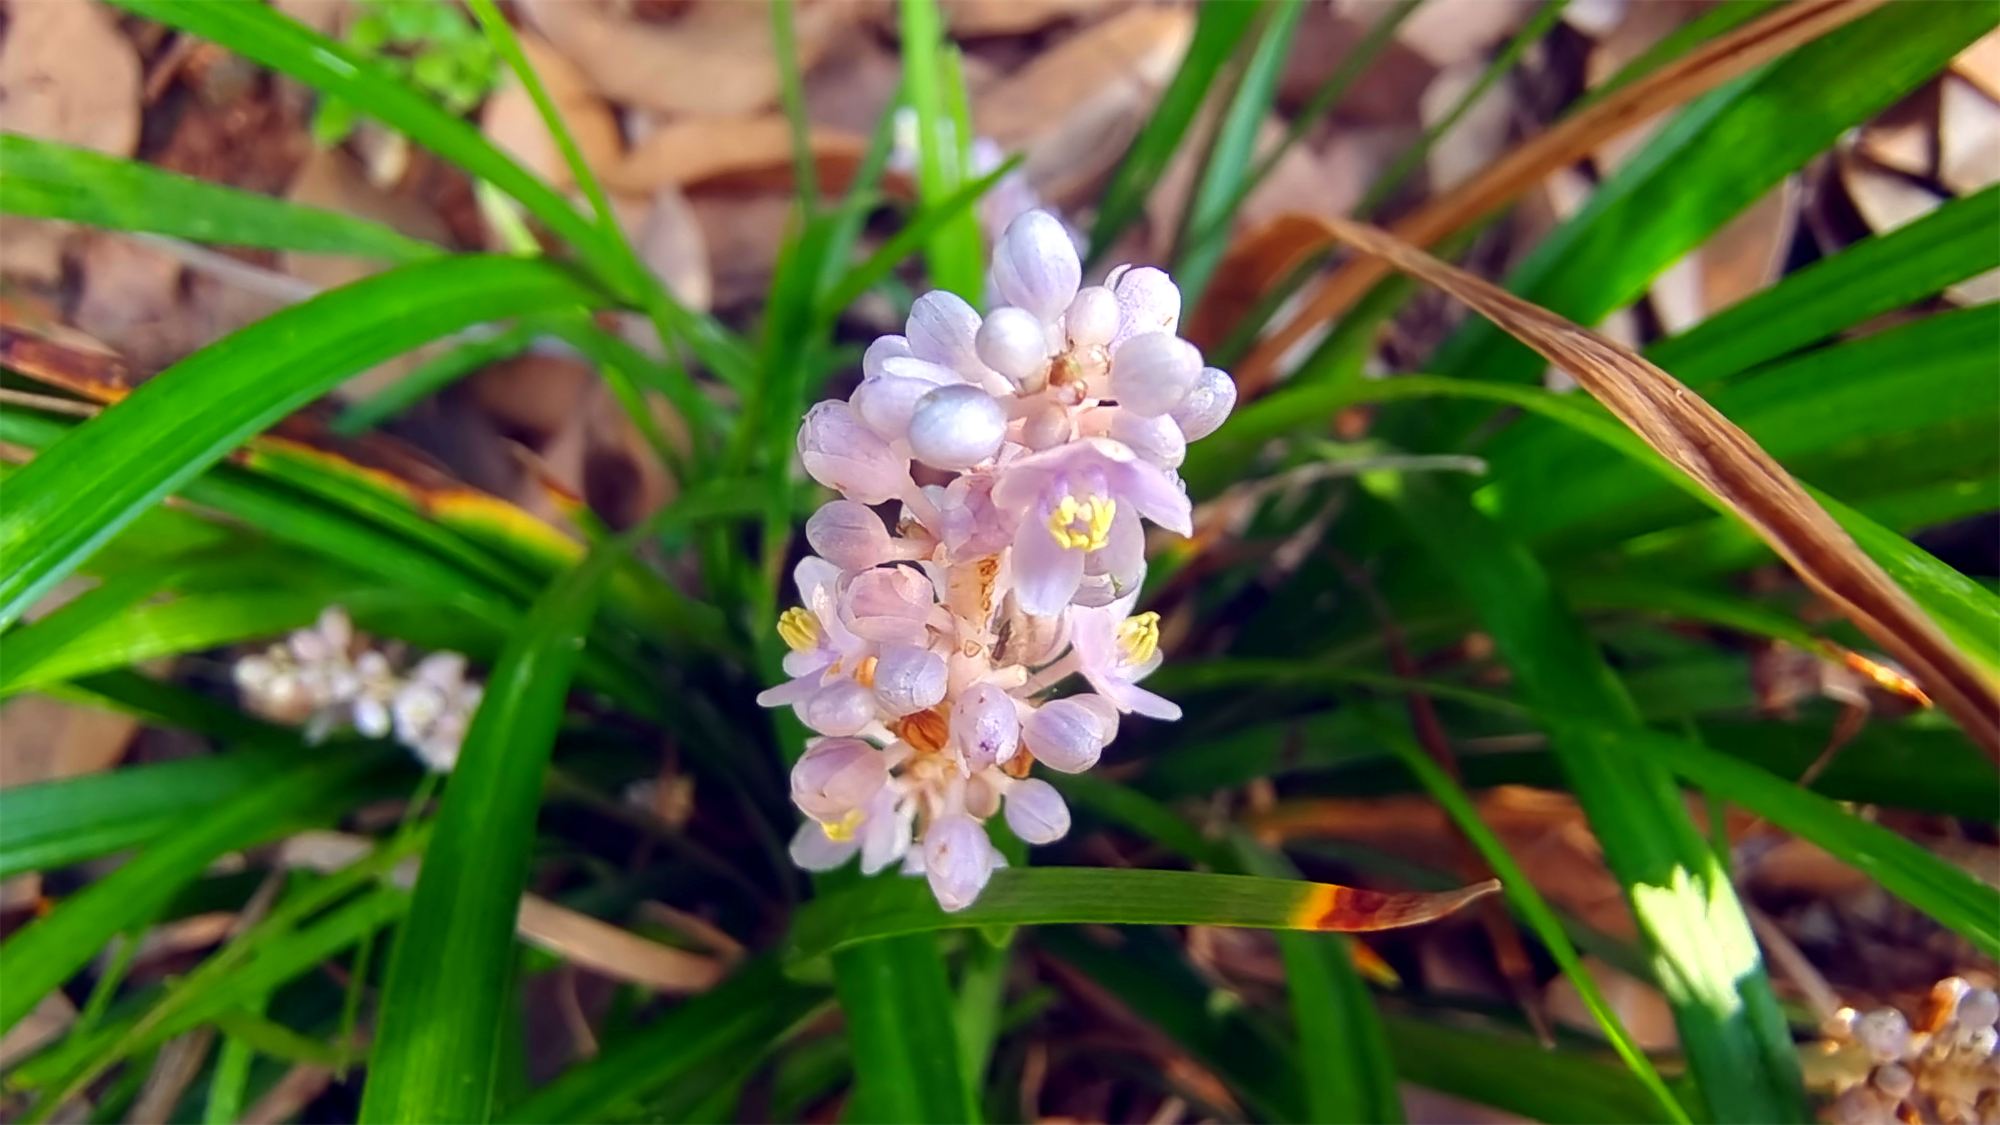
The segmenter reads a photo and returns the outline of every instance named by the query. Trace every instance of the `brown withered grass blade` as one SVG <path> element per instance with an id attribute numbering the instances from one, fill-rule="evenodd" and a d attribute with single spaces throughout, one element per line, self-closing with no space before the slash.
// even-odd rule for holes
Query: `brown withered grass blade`
<path id="1" fill-rule="evenodd" d="M 2000 699 L 1993 686 L 1825 510 L 1758 444 L 1698 395 L 1637 354 L 1475 276 L 1436 259 L 1379 228 L 1347 220 L 1323 220 L 1330 234 L 1463 302 L 1566 371 L 1657 452 L 1732 509 L 1811 586 L 1902 664 L 1929 695 L 1948 710 L 1975 741 L 2000 760 Z"/>
<path id="2" fill-rule="evenodd" d="M 1506 205 L 1553 171 L 1585 158 L 1604 141 L 1813 40 L 1881 6 L 1887 0 L 1797 0 L 1714 40 L 1606 97 L 1513 150 L 1468 182 L 1428 202 L 1391 226 L 1395 236 L 1410 244 L 1425 248 Z M 1233 373 L 1245 398 L 1262 390 L 1272 379 L 1277 359 L 1319 324 L 1341 314 L 1388 273 L 1378 262 L 1363 259 L 1347 263 L 1325 278 L 1303 303 L 1298 313 L 1244 358 Z M 1278 276 L 1325 244 L 1302 244 L 1284 237 L 1285 261 L 1264 264 L 1263 273 Z"/>

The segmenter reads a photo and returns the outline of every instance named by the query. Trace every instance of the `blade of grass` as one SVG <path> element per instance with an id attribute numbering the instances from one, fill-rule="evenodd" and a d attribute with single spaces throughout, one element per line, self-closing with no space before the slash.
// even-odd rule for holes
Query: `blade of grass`
<path id="1" fill-rule="evenodd" d="M 77 428 L 10 478 L 0 518 L 0 550 L 11 562 L 0 582 L 0 627 L 10 623 L 118 530 L 253 434 L 327 390 L 344 377 L 471 323 L 565 303 L 594 307 L 605 300 L 561 268 L 545 262 L 467 255 L 404 266 L 296 305 L 211 345 L 147 382 L 124 400 Z"/>
<path id="2" fill-rule="evenodd" d="M 1445 264 L 1370 226 L 1329 218 L 1341 238 L 1446 291 L 1575 376 L 1588 391 L 1679 470 L 1720 499 L 1773 547 L 1801 578 L 1905 666 L 1988 752 L 2000 758 L 2000 689 L 1921 610 L 1794 479 L 1743 431 L 1666 373 L 1618 345 L 1472 275 Z"/>
<path id="3" fill-rule="evenodd" d="M 789 939 L 787 961 L 799 965 L 832 951 L 887 936 L 990 925 L 1077 923 L 1183 925 L 1202 924 L 1333 932 L 1358 932 L 1400 927 L 1435 920 L 1499 888 L 1490 882 L 1443 894 L 1388 894 L 1313 882 L 1163 870 L 1068 868 L 1010 868 L 997 871 L 975 905 L 954 914 L 941 910 L 926 884 L 914 880 L 868 879 L 845 891 L 815 900 L 800 911 Z"/>
<path id="4" fill-rule="evenodd" d="M 807 115 L 799 57 L 792 0 L 776 0 L 770 5 L 774 51 L 778 64 L 781 100 L 791 131 L 795 195 L 803 211 L 810 216 L 818 209 L 820 195 L 816 165 L 811 144 L 811 127 Z"/>
<path id="5" fill-rule="evenodd" d="M 1599 101 L 1511 151 L 1477 177 L 1425 204 L 1393 225 L 1395 234 L 1416 246 L 1431 246 L 1503 207 L 1552 171 L 1587 157 L 1606 138 L 1626 131 L 1631 125 L 1719 87 L 1880 7 L 1880 0 L 1799 0 L 1714 40 Z M 1235 369 L 1238 382 L 1251 392 L 1270 383 L 1276 362 L 1314 328 L 1343 313 L 1390 271 L 1364 258 L 1347 264 L 1319 284 L 1294 316 L 1255 348 Z"/>
<path id="6" fill-rule="evenodd" d="M 1263 28 L 1220 123 L 1182 225 L 1173 273 L 1188 308 L 1197 305 L 1227 246 L 1229 230 L 1244 196 L 1260 129 L 1272 109 L 1277 90 L 1305 5 L 1303 0 L 1277 0 L 1270 8 Z"/>
<path id="7" fill-rule="evenodd" d="M 0 789 L 0 879 L 25 872 L 59 868 L 150 841 L 196 813 L 250 789 L 272 783 L 290 772 L 304 752 L 294 737 L 287 744 L 125 768 L 90 775 Z"/>
<path id="8" fill-rule="evenodd" d="M 107 229 L 153 233 L 196 241 L 239 246 L 351 255 L 395 262 L 414 261 L 444 253 L 441 248 L 368 221 L 239 190 L 88 150 L 14 134 L 0 134 L 0 213 L 69 221 Z"/>
<path id="9" fill-rule="evenodd" d="M 969 214 L 986 192 L 1020 165 L 1022 157 L 1016 155 L 987 175 L 959 187 L 944 200 L 920 210 L 866 260 L 850 268 L 819 303 L 818 319 L 828 325 L 863 295 L 891 274 L 895 268 L 928 242 L 932 236 L 963 215 Z"/>
<path id="10" fill-rule="evenodd" d="M 1090 236 L 1091 265 L 1110 250 L 1128 227 L 1141 215 L 1146 201 L 1185 138 L 1204 100 L 1265 5 L 1245 2 L 1199 5 L 1192 40 L 1174 75 L 1105 189 Z"/>
<path id="11" fill-rule="evenodd" d="M 746 964 L 710 993 L 689 1000 L 644 1029 L 630 1034 L 592 1060 L 568 1069 L 505 1114 L 503 1120 L 525 1124 L 556 1121 L 593 1121 L 619 1118 L 660 1089 L 702 1072 L 716 1063 L 778 1038 L 825 1003 L 825 992 L 784 980 L 774 959 L 764 958 Z"/>
<path id="12" fill-rule="evenodd" d="M 1552 1125 L 1596 1125 L 1616 1121 L 1635 1123 L 1661 1121 L 1661 1110 L 1653 1094 L 1624 1071 L 1592 1060 L 1572 1051 L 1548 1050 L 1528 1036 L 1475 1030 L 1391 1014 L 1383 1021 L 1402 1076 L 1415 1084 Z"/>
<path id="13" fill-rule="evenodd" d="M 952 1015 L 953 998 L 936 935 L 910 931 L 858 944 L 833 953 L 833 969 L 855 1063 L 855 1085 L 846 1119 L 855 1122 L 970 1124 L 979 1120 L 977 1097 L 961 1066 L 962 1053 Z"/>
<path id="14" fill-rule="evenodd" d="M 337 817 L 361 797 L 366 779 L 384 763 L 382 753 L 338 749 L 277 779 L 241 793 L 143 852 L 120 869 L 61 902 L 54 911 L 27 924 L 0 947 L 0 1029 L 12 1028 L 46 995 L 88 962 L 117 934 L 154 916 L 176 892 L 221 854 Z"/>
<path id="15" fill-rule="evenodd" d="M 370 1121 L 486 1121 L 490 1116 L 513 989 L 515 916 L 528 869 L 541 785 L 585 631 L 621 549 L 605 547 L 551 585 L 507 643 L 488 683 L 440 809 L 406 924 L 392 952 L 361 1116 Z"/>
<path id="16" fill-rule="evenodd" d="M 1687 108 L 1595 190 L 1582 211 L 1543 240 L 1507 278 L 1509 291 L 1568 318 L 1590 324 L 1637 297 L 1654 276 L 1708 238 L 1720 226 L 1850 129 L 1939 72 L 1958 52 L 1992 28 L 1991 12 L 1979 5 L 1920 8 L 1890 4 L 1781 60 L 1768 71 L 1712 93 Z M 1538 375 L 1542 364 L 1529 349 L 1509 342 L 1497 327 L 1481 322 L 1467 325 L 1441 348 L 1429 366 L 1440 375 L 1464 375 L 1476 368 L 1480 378 L 1527 383 Z"/>
<path id="17" fill-rule="evenodd" d="M 1550 32 L 1559 20 L 1569 0 L 1545 0 L 1509 40 L 1472 86 L 1465 91 L 1442 118 L 1425 129 L 1421 136 L 1401 153 L 1387 170 L 1379 175 L 1351 214 L 1358 218 L 1372 218 L 1424 160 L 1434 146 L 1485 94 L 1492 86 L 1509 72 L 1527 50 Z"/>
<path id="18" fill-rule="evenodd" d="M 1386 742 L 1483 855 L 1501 881 L 1504 892 L 1515 913 L 1534 930 L 1553 959 L 1569 979 L 1609 1041 L 1631 1072 L 1654 1096 L 1665 1120 L 1684 1123 L 1691 1120 L 1640 1046 L 1632 1038 L 1582 962 L 1561 923 L 1491 829 L 1484 822 L 1463 789 L 1400 728 L 1383 723 L 1375 731 Z"/>
<path id="19" fill-rule="evenodd" d="M 392 384 L 359 401 L 348 404 L 333 423 L 333 432 L 347 436 L 359 435 L 399 415 L 463 377 L 489 364 L 519 354 L 534 340 L 535 332 L 525 325 L 516 325 L 469 341 L 423 364 Z"/>
<path id="20" fill-rule="evenodd" d="M 1731 886 L 1689 818 L 1669 777 L 1659 765 L 1609 754 L 1601 745 L 1552 720 L 1555 715 L 1582 716 L 1619 732 L 1637 726 L 1637 714 L 1624 689 L 1532 556 L 1460 495 L 1432 477 L 1363 477 L 1364 485 L 1399 514 L 1435 564 L 1448 574 L 1485 627 L 1550 733 L 1552 745 L 1602 847 L 1607 863 L 1626 891 L 1710 1114 L 1718 1121 L 1790 1121 L 1805 1116 L 1797 1060 L 1753 937 Z"/>
<path id="21" fill-rule="evenodd" d="M 964 179 L 960 153 L 971 138 L 955 135 L 943 53 L 947 50 L 942 19 L 935 0 L 899 0 L 905 90 L 918 122 L 919 199 L 927 207 L 942 205 Z M 977 307 L 983 303 L 983 244 L 975 217 L 968 212 L 940 225 L 926 240 L 925 257 L 932 285 L 956 293 Z"/>

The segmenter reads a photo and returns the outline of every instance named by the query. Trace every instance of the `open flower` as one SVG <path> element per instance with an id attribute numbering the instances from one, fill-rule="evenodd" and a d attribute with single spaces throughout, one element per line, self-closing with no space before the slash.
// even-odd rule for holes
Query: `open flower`
<path id="1" fill-rule="evenodd" d="M 1101 608 L 1077 607 L 1072 616 L 1072 641 L 1081 671 L 1096 692 L 1116 705 L 1119 710 L 1166 720 L 1179 720 L 1181 708 L 1163 697 L 1135 685 L 1160 665 L 1158 613 L 1131 614 L 1137 591 Z"/>
<path id="2" fill-rule="evenodd" d="M 817 693 L 829 675 L 856 669 L 867 654 L 869 643 L 848 629 L 837 606 L 841 570 L 825 560 L 809 555 L 795 567 L 794 578 L 804 604 L 781 613 L 777 629 L 790 650 L 783 659 L 783 669 L 793 679 L 760 693 L 756 702 L 766 707 L 800 703 Z"/>
<path id="3" fill-rule="evenodd" d="M 1187 496 L 1165 470 L 1141 460 L 1124 444 L 1103 438 L 1087 438 L 1011 461 L 993 489 L 993 501 L 1000 510 L 1021 513 L 1013 545 L 1015 592 L 1024 611 L 1039 616 L 1053 616 L 1069 605 L 1084 577 L 1086 554 L 1111 547 L 1113 527 L 1121 506 L 1183 536 L 1191 532 L 1191 508 Z"/>

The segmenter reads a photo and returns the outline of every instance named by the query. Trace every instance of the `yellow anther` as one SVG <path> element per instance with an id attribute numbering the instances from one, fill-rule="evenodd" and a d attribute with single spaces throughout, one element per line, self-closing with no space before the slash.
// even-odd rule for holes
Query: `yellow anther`
<path id="1" fill-rule="evenodd" d="M 1149 611 L 1127 618 L 1118 628 L 1117 641 L 1129 665 L 1138 665 L 1150 660 L 1157 651 L 1160 633 L 1158 613 Z"/>
<path id="2" fill-rule="evenodd" d="M 822 823 L 822 829 L 828 839 L 837 842 L 846 842 L 853 838 L 864 817 L 864 811 L 857 808 L 836 822 L 830 823 Z"/>
<path id="3" fill-rule="evenodd" d="M 1065 495 L 1050 514 L 1048 526 L 1054 540 L 1065 548 L 1093 551 L 1105 548 L 1116 508 L 1115 501 L 1107 497 L 1091 496 L 1080 502 L 1073 496 Z"/>
<path id="4" fill-rule="evenodd" d="M 822 637 L 821 628 L 815 616 L 808 610 L 802 607 L 794 607 L 782 613 L 777 623 L 777 631 L 788 646 L 795 651 L 808 652 L 818 647 Z"/>

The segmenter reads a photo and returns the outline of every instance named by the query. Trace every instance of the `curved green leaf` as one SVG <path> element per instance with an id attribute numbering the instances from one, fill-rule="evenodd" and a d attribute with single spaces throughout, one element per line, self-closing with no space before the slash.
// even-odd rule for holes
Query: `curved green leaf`
<path id="1" fill-rule="evenodd" d="M 0 551 L 10 562 L 0 581 L 0 627 L 10 623 L 119 529 L 255 433 L 331 388 L 348 375 L 475 322 L 560 305 L 602 306 L 608 300 L 563 268 L 545 261 L 469 256 L 417 263 L 338 289 L 252 325 L 176 364 L 42 453 L 9 480 L 0 508 Z"/>
<path id="2" fill-rule="evenodd" d="M 833 951 L 832 966 L 856 1067 L 852 1120 L 907 1125 L 956 1125 L 978 1121 L 978 1102 L 963 1069 L 961 1043 L 953 1015 L 953 996 L 937 936 L 931 933 L 905 931 Z"/>
<path id="3" fill-rule="evenodd" d="M 865 878 L 852 888 L 814 900 L 799 912 L 788 940 L 787 961 L 796 966 L 841 948 L 893 935 L 982 926 L 1069 923 L 1188 925 L 1199 924 L 1314 931 L 1353 932 L 1391 928 L 1435 920 L 1499 888 L 1492 882 L 1442 894 L 1386 894 L 1306 881 L 1163 870 L 1038 867 L 1000 869 L 973 905 L 953 914 L 942 910 L 926 882 L 894 878 Z"/>
<path id="4" fill-rule="evenodd" d="M 532 848 L 542 782 L 582 642 L 601 591 L 623 551 L 605 547 L 551 585 L 507 643 L 491 677 L 441 804 L 406 926 L 397 939 L 384 989 L 379 1030 L 361 1113 L 364 1120 L 392 1122 L 481 1122 L 490 1118 L 506 1029 L 512 1018 L 515 918 Z"/>
<path id="5" fill-rule="evenodd" d="M 151 232 L 207 243 L 357 256 L 396 262 L 416 261 L 443 253 L 441 248 L 368 221 L 244 191 L 88 150 L 13 134 L 0 134 L 0 213 L 70 221 L 113 230 Z"/>
<path id="6" fill-rule="evenodd" d="M 0 789 L 0 878 L 73 864 L 154 839 L 201 810 L 231 798 L 249 788 L 268 784 L 294 769 L 304 750 L 294 745 L 228 753 L 118 769 L 90 775 Z"/>
<path id="7" fill-rule="evenodd" d="M 1958 52 L 1993 28 L 1990 4 L 1886 5 L 1761 70 L 1722 87 L 1685 108 L 1595 191 L 1583 211 L 1543 240 L 1508 278 L 1509 290 L 1576 322 L 1588 325 L 1635 299 L 1654 277 L 1842 134 L 1938 73 Z M 1516 382 L 1532 381 L 1544 367 L 1538 356 L 1483 319 L 1466 324 L 1432 359 L 1437 373 Z"/>
<path id="8" fill-rule="evenodd" d="M 183 829 L 148 848 L 125 866 L 60 903 L 53 912 L 29 924 L 0 946 L 0 1029 L 11 1028 L 45 996 L 95 956 L 113 936 L 156 915 L 182 886 L 199 875 L 216 856 L 339 816 L 364 793 L 363 780 L 383 764 L 383 753 L 340 745 L 277 780 L 246 791 L 200 818 L 183 820 Z"/>

